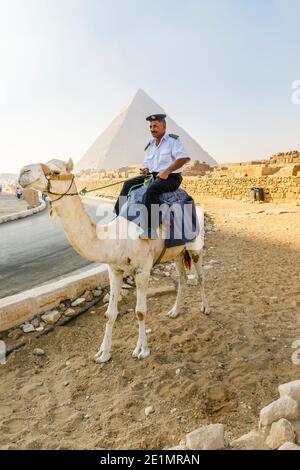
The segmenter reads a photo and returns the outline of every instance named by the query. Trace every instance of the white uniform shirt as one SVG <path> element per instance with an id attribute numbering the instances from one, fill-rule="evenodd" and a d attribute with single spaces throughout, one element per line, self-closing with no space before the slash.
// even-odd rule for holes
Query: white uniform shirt
<path id="1" fill-rule="evenodd" d="M 159 172 L 164 170 L 171 165 L 175 161 L 180 158 L 190 158 L 186 150 L 181 142 L 179 138 L 176 139 L 172 137 L 167 133 L 165 133 L 157 147 L 156 142 L 156 138 L 152 139 L 148 147 L 147 148 L 146 155 L 144 159 L 144 167 L 149 169 L 150 172 Z M 181 168 L 171 172 L 174 173 L 179 173 L 183 170 Z"/>

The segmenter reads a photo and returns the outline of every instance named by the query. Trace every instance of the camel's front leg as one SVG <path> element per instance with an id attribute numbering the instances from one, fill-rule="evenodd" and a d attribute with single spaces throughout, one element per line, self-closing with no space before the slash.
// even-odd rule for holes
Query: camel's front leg
<path id="1" fill-rule="evenodd" d="M 141 270 L 138 271 L 135 277 L 136 283 L 137 298 L 136 311 L 136 315 L 138 319 L 139 329 L 139 335 L 137 345 L 133 352 L 132 356 L 140 359 L 148 357 L 150 353 L 148 346 L 146 333 L 145 326 L 145 318 L 147 310 L 147 290 L 149 281 L 150 273 L 150 268 L 149 271 Z"/>
<path id="2" fill-rule="evenodd" d="M 118 314 L 118 302 L 122 284 L 123 278 L 123 273 L 109 267 L 110 289 L 110 295 L 108 307 L 104 317 L 107 319 L 104 338 L 101 346 L 98 352 L 95 356 L 96 362 L 101 363 L 107 362 L 111 357 L 110 351 L 112 342 L 112 332 L 114 324 Z"/>

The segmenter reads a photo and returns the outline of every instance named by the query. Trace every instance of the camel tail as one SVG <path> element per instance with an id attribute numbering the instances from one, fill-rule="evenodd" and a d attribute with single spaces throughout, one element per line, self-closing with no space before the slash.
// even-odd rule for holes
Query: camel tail
<path id="1" fill-rule="evenodd" d="M 188 251 L 185 249 L 183 252 L 183 263 L 186 269 L 190 271 L 191 270 L 192 262 L 191 257 Z"/>

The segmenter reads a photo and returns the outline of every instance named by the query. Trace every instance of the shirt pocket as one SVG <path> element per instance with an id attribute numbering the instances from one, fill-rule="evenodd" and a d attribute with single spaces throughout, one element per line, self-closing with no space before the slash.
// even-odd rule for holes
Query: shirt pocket
<path id="1" fill-rule="evenodd" d="M 164 151 L 160 153 L 159 159 L 159 163 L 162 165 L 166 166 L 166 167 L 170 165 L 172 162 L 173 161 L 172 156 L 170 151 Z"/>

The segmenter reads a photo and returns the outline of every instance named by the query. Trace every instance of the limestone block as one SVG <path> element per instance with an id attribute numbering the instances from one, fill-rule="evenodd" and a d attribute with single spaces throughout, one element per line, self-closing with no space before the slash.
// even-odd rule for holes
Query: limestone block
<path id="1" fill-rule="evenodd" d="M 295 433 L 292 424 L 287 420 L 283 418 L 276 422 L 272 424 L 270 433 L 265 443 L 272 449 L 277 449 L 286 442 L 295 442 Z"/>
<path id="2" fill-rule="evenodd" d="M 225 448 L 224 437 L 224 426 L 221 424 L 212 424 L 207 426 L 203 426 L 193 431 L 186 436 L 186 443 L 187 449 L 192 450 L 216 450 Z"/>
<path id="3" fill-rule="evenodd" d="M 282 418 L 285 418 L 289 420 L 296 420 L 298 416 L 298 407 L 297 402 L 288 396 L 283 396 L 262 409 L 260 413 L 260 426 L 266 426 L 271 424 L 276 421 Z"/>
<path id="4" fill-rule="evenodd" d="M 287 396 L 288 396 L 293 399 L 298 403 L 298 407 L 300 404 L 300 380 L 296 380 L 291 382 L 280 385 L 279 385 L 278 389 L 279 391 L 280 397 Z"/>
<path id="5" fill-rule="evenodd" d="M 252 431 L 231 442 L 231 447 L 242 450 L 267 450 L 268 448 L 265 443 L 264 437 L 263 437 L 262 433 L 256 431 Z"/>

